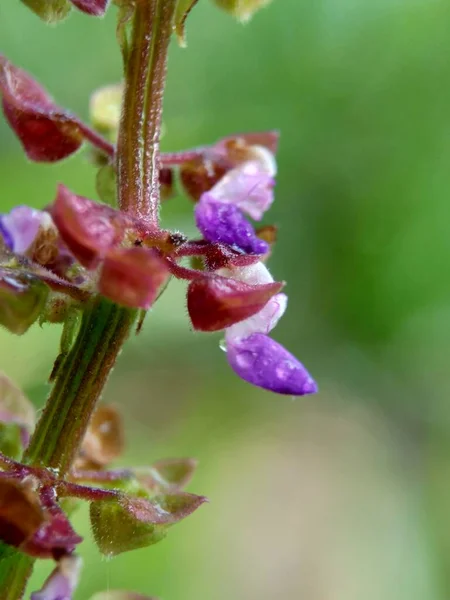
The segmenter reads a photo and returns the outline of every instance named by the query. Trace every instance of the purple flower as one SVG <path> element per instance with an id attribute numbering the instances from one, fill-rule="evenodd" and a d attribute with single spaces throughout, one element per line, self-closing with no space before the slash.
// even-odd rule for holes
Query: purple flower
<path id="1" fill-rule="evenodd" d="M 269 245 L 258 237 L 252 225 L 247 221 L 238 207 L 233 204 L 215 201 L 211 193 L 208 192 L 203 194 L 195 209 L 196 223 L 204 238 L 210 242 L 226 244 L 239 249 L 249 254 L 264 254 L 269 250 Z"/>
<path id="2" fill-rule="evenodd" d="M 43 588 L 38 592 L 32 593 L 30 600 L 70 600 L 78 582 L 80 568 L 82 563 L 81 558 L 71 555 L 62 558 L 45 583 Z"/>
<path id="3" fill-rule="evenodd" d="M 237 375 L 249 383 L 277 393 L 299 396 L 317 392 L 317 385 L 303 365 L 281 345 L 267 336 L 287 309 L 287 296 L 281 292 L 272 297 L 267 303 L 262 310 L 253 316 L 230 327 L 226 330 L 225 337 L 227 357 L 230 365 Z M 269 283 L 274 281 L 267 268 L 261 262 L 250 266 L 237 269 L 227 270 L 223 269 L 221 273 L 252 285 Z"/>
<path id="4" fill-rule="evenodd" d="M 31 208 L 27 206 L 19 206 L 12 209 L 11 212 L 0 216 L 0 234 L 3 238 L 7 246 L 14 252 L 19 254 L 23 254 L 28 250 L 35 240 L 40 229 L 52 226 L 52 219 L 48 213 Z"/>
<path id="5" fill-rule="evenodd" d="M 229 363 L 238 376 L 254 385 L 277 393 L 298 396 L 309 394 L 317 392 L 317 386 L 303 365 L 281 345 L 268 336 L 261 333 L 255 333 L 246 338 L 227 340 L 227 356 Z"/>
<path id="6" fill-rule="evenodd" d="M 247 159 L 230 171 L 210 190 L 202 195 L 195 209 L 196 222 L 205 239 L 214 243 L 224 243 L 238 248 L 249 254 L 265 254 L 269 249 L 269 244 L 259 239 L 253 227 L 244 217 L 244 213 L 256 220 L 260 220 L 273 201 L 273 188 L 275 184 L 274 176 L 276 172 L 276 166 L 273 154 L 268 150 L 260 146 L 253 146 L 247 150 Z"/>

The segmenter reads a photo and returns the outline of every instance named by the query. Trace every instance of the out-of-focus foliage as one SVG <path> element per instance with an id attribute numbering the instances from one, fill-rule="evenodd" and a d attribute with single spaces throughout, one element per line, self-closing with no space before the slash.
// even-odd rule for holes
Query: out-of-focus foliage
<path id="1" fill-rule="evenodd" d="M 447 364 L 450 351 L 450 280 L 447 276 L 450 250 L 450 134 L 450 4 L 445 0 L 276 0 L 244 27 L 202 0 L 189 17 L 188 50 L 172 47 L 166 103 L 164 149 L 179 149 L 207 142 L 236 131 L 275 128 L 282 130 L 276 203 L 269 216 L 279 227 L 279 239 L 270 263 L 277 280 L 287 279 L 290 307 L 275 335 L 304 361 L 321 386 L 321 395 L 295 402 L 255 390 L 233 377 L 218 346 L 219 336 L 189 332 L 181 285 L 172 285 L 148 317 L 142 335 L 128 344 L 104 396 L 124 409 L 129 444 L 124 463 L 149 463 L 164 456 L 194 455 L 201 463 L 190 490 L 210 496 L 211 505 L 181 524 L 163 544 L 103 562 L 91 542 L 84 543 L 85 568 L 78 600 L 106 588 L 131 589 L 172 600 L 214 599 L 353 600 L 447 600 L 450 592 L 450 485 L 450 381 Z M 120 79 L 120 57 L 114 41 L 114 8 L 101 22 L 75 12 L 62 26 L 48 28 L 18 1 L 0 5 L 0 40 L 3 53 L 39 79 L 59 103 L 86 117 L 90 92 Z M 52 167 L 27 163 L 15 138 L 0 122 L 0 211 L 22 202 L 42 207 L 54 197 L 58 180 L 82 195 L 95 195 L 95 177 L 84 154 Z M 44 326 L 18 338 L 0 332 L 0 367 L 22 385 L 39 406 L 45 397 L 44 378 L 57 351 L 58 326 Z M 193 228 L 192 203 L 181 197 L 163 205 L 164 222 L 188 231 Z M 76 527 L 89 538 L 87 514 L 80 513 Z M 50 565 L 42 565 L 37 574 L 39 583 Z"/>

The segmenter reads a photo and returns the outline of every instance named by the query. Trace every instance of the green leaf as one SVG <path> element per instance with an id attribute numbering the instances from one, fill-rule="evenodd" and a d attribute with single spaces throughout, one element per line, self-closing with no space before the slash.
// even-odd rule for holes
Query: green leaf
<path id="1" fill-rule="evenodd" d="M 52 24 L 62 21 L 69 13 L 71 9 L 71 4 L 66 0 L 20 0 L 36 14 L 47 23 Z"/>

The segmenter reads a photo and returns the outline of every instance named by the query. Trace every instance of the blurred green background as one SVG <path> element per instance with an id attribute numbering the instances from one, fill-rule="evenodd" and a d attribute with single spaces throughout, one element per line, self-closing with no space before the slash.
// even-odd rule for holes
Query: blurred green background
<path id="1" fill-rule="evenodd" d="M 77 515 L 76 526 L 86 539 L 81 549 L 86 565 L 77 600 L 106 588 L 127 588 L 173 600 L 444 600 L 450 597 L 450 421 L 448 358 L 450 347 L 449 208 L 450 166 L 450 2 L 444 0 L 277 0 L 243 27 L 203 0 L 189 18 L 187 51 L 172 47 L 166 103 L 164 149 L 181 149 L 212 141 L 233 132 L 278 128 L 282 131 L 277 199 L 268 219 L 279 226 L 280 238 L 270 265 L 277 279 L 287 279 L 290 308 L 274 334 L 303 360 L 322 387 L 319 396 L 294 401 L 254 389 L 232 375 L 218 346 L 219 337 L 191 333 L 186 315 L 183 285 L 173 284 L 148 317 L 143 334 L 130 342 L 109 382 L 104 399 L 120 405 L 125 417 L 129 445 L 122 464 L 144 464 L 166 456 L 196 456 L 201 463 L 190 490 L 207 495 L 212 502 L 173 530 L 162 544 L 105 561 L 93 545 L 85 512 Z M 89 94 L 98 86 L 117 81 L 122 73 L 114 35 L 114 10 L 102 21 L 75 14 L 58 28 L 47 28 L 17 1 L 3 0 L 0 7 L 0 49 L 14 62 L 35 74 L 60 102 L 86 118 Z M 94 195 L 93 172 L 83 153 L 63 164 L 48 166 L 29 165 L 8 128 L 0 121 L 0 211 L 24 202 L 41 208 L 53 198 L 58 180 L 82 194 Z M 45 378 L 56 352 L 59 328 L 47 326 L 18 339 L 0 331 L 0 365 L 41 406 L 46 394 Z M 164 224 L 192 232 L 192 205 L 182 197 L 163 207 Z M 43 563 L 32 581 L 35 589 L 51 566 Z"/>

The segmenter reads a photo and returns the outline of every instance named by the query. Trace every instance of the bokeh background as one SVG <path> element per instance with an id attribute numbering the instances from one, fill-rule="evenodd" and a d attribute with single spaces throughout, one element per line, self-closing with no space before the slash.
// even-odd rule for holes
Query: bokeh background
<path id="1" fill-rule="evenodd" d="M 450 413 L 448 364 L 450 347 L 449 209 L 450 166 L 450 3 L 446 0 L 278 0 L 242 27 L 205 0 L 201 0 L 189 20 L 187 51 L 172 47 L 166 103 L 164 149 L 180 149 L 206 143 L 233 132 L 278 128 L 282 131 L 277 200 L 267 220 L 279 225 L 280 237 L 270 264 L 276 278 L 288 280 L 289 310 L 274 335 L 302 359 L 321 385 L 320 395 L 294 401 L 251 388 L 232 374 L 218 345 L 220 336 L 192 334 L 186 315 L 182 285 L 172 284 L 148 317 L 142 335 L 130 342 L 109 382 L 104 399 L 116 403 L 124 413 L 128 442 L 123 464 L 144 464 L 166 456 L 196 456 L 201 463 L 190 490 L 209 496 L 211 503 L 174 529 L 161 544 L 109 560 L 102 559 L 92 543 L 86 512 L 77 514 L 76 526 L 86 539 L 81 549 L 86 565 L 77 600 L 108 588 L 127 588 L 173 600 L 446 600 L 450 595 Z M 32 72 L 61 102 L 86 118 L 89 94 L 98 86 L 119 80 L 122 71 L 114 35 L 115 10 L 101 21 L 76 14 L 58 28 L 47 28 L 16 0 L 2 0 L 0 8 L 0 49 L 17 64 Z M 0 211 L 23 202 L 41 208 L 54 197 L 56 182 L 61 181 L 79 193 L 94 196 L 94 174 L 85 153 L 59 165 L 43 166 L 28 164 L 10 131 L 0 121 Z M 58 326 L 44 326 L 19 339 L 0 331 L 0 367 L 22 385 L 39 407 L 48 389 L 44 383 L 57 349 Z M 192 232 L 192 204 L 182 196 L 163 207 L 164 224 Z M 44 563 L 35 571 L 34 589 L 51 566 Z"/>

